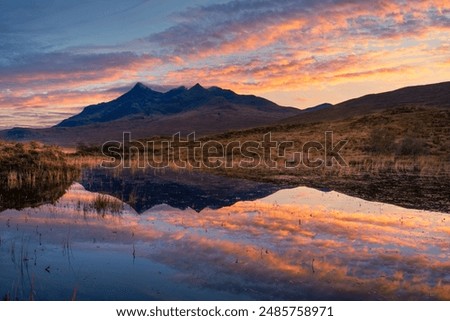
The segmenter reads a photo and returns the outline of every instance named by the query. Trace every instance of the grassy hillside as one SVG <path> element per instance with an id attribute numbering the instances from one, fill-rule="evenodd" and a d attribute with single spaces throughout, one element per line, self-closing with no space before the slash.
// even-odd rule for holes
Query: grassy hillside
<path id="1" fill-rule="evenodd" d="M 450 110 L 439 110 L 427 108 L 410 108 L 404 107 L 381 113 L 356 117 L 333 122 L 323 122 L 312 124 L 288 124 L 210 137 L 225 143 L 236 140 L 261 140 L 262 134 L 271 132 L 273 141 L 294 141 L 298 149 L 306 142 L 311 141 L 323 142 L 325 131 L 332 131 L 335 144 L 338 140 L 346 140 L 347 144 L 341 149 L 341 154 L 348 166 L 341 166 L 335 162 L 331 167 L 321 166 L 317 168 L 308 168 L 304 166 L 290 170 L 284 166 L 285 158 L 276 158 L 278 168 L 261 165 L 256 168 L 235 167 L 231 169 L 221 168 L 215 170 L 223 174 L 284 183 L 301 184 L 322 188 L 330 188 L 356 196 L 371 200 L 391 202 L 402 206 L 437 210 L 450 212 L 450 201 L 448 197 L 450 190 Z M 318 152 L 317 157 L 324 157 L 323 152 Z"/>
<path id="2" fill-rule="evenodd" d="M 215 141 L 225 146 L 233 142 L 243 143 L 248 141 L 261 142 L 266 133 L 271 133 L 272 141 L 279 142 L 292 141 L 294 148 L 285 150 L 285 154 L 281 156 L 274 149 L 271 154 L 264 154 L 261 147 L 254 150 L 262 160 L 268 160 L 270 155 L 277 166 L 262 161 L 257 164 L 246 162 L 250 159 L 235 152 L 233 159 L 230 150 L 226 151 L 220 166 L 202 167 L 198 170 L 206 170 L 218 174 L 293 185 L 305 185 L 321 188 L 329 188 L 366 199 L 394 203 L 402 206 L 429 209 L 450 212 L 450 202 L 448 195 L 450 187 L 450 111 L 431 108 L 402 107 L 385 112 L 362 116 L 353 117 L 343 120 L 310 124 L 283 124 L 203 137 L 201 142 Z M 326 131 L 333 132 L 334 145 L 341 140 L 347 141 L 340 153 L 346 164 L 338 164 L 335 160 L 330 167 L 323 165 L 313 168 L 303 165 L 292 168 L 288 168 L 294 152 L 300 151 L 306 142 L 317 142 L 324 145 Z M 150 138 L 156 142 L 149 154 L 164 155 L 166 150 L 160 142 L 163 138 Z M 131 154 L 125 154 L 125 158 L 130 158 L 136 167 L 139 163 L 136 155 L 142 156 L 143 150 L 138 153 L 136 148 L 131 150 Z M 325 159 L 324 151 L 313 150 L 311 159 Z M 198 148 L 195 159 L 203 159 L 203 164 L 211 164 L 211 159 L 203 156 Z M 182 160 L 194 159 L 183 150 L 180 156 Z M 172 161 L 171 167 L 178 166 Z"/>
<path id="3" fill-rule="evenodd" d="M 407 87 L 388 92 L 376 94 L 372 94 L 342 102 L 333 106 L 323 109 L 315 110 L 312 112 L 307 112 L 282 120 L 282 123 L 308 123 L 324 121 L 340 120 L 352 117 L 365 115 L 398 108 L 429 108 L 450 109 L 450 81 L 441 83 L 418 86 Z"/>

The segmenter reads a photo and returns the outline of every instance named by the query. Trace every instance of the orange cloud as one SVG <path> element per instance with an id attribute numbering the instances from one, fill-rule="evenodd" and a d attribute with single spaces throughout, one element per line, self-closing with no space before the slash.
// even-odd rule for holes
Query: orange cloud
<path id="1" fill-rule="evenodd" d="M 95 54 L 95 49 L 79 48 L 76 54 L 60 52 L 30 58 L 29 64 L 14 66 L 1 73 L 0 80 L 0 108 L 18 106 L 23 100 L 24 106 L 51 106 L 58 103 L 58 96 L 64 106 L 80 106 L 114 98 L 104 90 L 139 81 L 167 84 L 188 85 L 199 82 L 205 85 L 216 85 L 246 93 L 268 94 L 276 98 L 276 92 L 283 92 L 288 104 L 295 105 L 297 96 L 310 97 L 303 103 L 338 102 L 340 98 L 319 92 L 321 88 L 356 83 L 365 88 L 384 86 L 394 89 L 406 85 L 449 80 L 450 70 L 443 68 L 448 65 L 449 51 L 445 44 L 450 36 L 449 9 L 448 1 L 391 1 L 383 0 L 367 2 L 337 0 L 327 3 L 313 2 L 300 7 L 296 1 L 290 0 L 281 4 L 263 2 L 250 6 L 240 2 L 187 9 L 181 22 L 160 33 L 122 45 L 129 51 L 114 52 L 113 46 L 110 53 Z M 78 100 L 70 93 L 81 93 Z M 84 92 L 92 92 L 91 99 Z M 353 91 L 351 97 L 359 95 Z M 361 91 L 361 95 L 369 92 Z"/>

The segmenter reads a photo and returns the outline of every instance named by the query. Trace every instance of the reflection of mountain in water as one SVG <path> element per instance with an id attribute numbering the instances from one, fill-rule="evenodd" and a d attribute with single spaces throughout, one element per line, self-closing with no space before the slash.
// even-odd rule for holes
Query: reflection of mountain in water
<path id="1" fill-rule="evenodd" d="M 77 170 L 67 169 L 56 169 L 50 173 L 46 179 L 40 176 L 38 176 L 30 182 L 17 182 L 14 184 L 9 183 L 1 174 L 0 177 L 0 211 L 3 211 L 7 209 L 16 209 L 18 210 L 29 207 L 36 207 L 41 205 L 55 202 L 64 195 L 66 191 L 79 174 Z"/>
<path id="2" fill-rule="evenodd" d="M 133 207 L 137 212 L 141 213 L 159 204 L 167 204 L 175 208 L 182 209 L 190 208 L 199 211 L 207 207 L 215 209 L 231 205 L 242 200 L 253 200 L 267 196 L 284 187 L 275 184 L 255 182 L 241 179 L 223 177 L 201 172 L 181 170 L 177 171 L 171 170 L 133 170 L 125 169 L 118 171 L 103 169 L 89 169 L 82 174 L 81 184 L 89 191 L 105 193 L 121 199 Z"/>
<path id="3" fill-rule="evenodd" d="M 10 189 L 3 186 L 0 187 L 0 211 L 7 209 L 17 209 L 19 210 L 28 207 L 36 207 L 48 203 L 53 203 L 63 196 L 66 191 L 69 187 L 71 183 L 70 180 L 59 184 L 47 184 L 44 186 L 40 186 L 16 188 Z"/>

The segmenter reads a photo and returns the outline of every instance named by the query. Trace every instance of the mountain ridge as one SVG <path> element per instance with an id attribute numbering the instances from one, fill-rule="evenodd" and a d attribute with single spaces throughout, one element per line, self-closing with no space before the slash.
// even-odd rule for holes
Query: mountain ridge
<path id="1" fill-rule="evenodd" d="M 296 113 L 298 110 L 291 107 L 282 107 L 266 99 L 252 95 L 240 95 L 230 90 L 223 89 L 219 87 L 204 88 L 199 83 L 188 89 L 184 86 L 176 88 L 164 93 L 153 90 L 138 81 L 131 90 L 111 101 L 85 107 L 82 112 L 62 121 L 54 127 L 74 127 L 98 123 L 108 122 L 136 116 L 156 116 L 171 115 L 192 110 L 201 108 L 207 106 L 214 106 L 227 104 L 252 107 L 260 111 L 271 112 L 289 112 Z"/>

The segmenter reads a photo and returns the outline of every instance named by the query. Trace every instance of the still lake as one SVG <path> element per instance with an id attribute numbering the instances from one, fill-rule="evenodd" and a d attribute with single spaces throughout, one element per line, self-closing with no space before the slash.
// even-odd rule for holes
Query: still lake
<path id="1" fill-rule="evenodd" d="M 73 183 L 62 196 L 49 202 L 41 201 L 26 207 L 10 206 L 0 212 L 0 297 L 12 300 L 282 300 L 450 300 L 450 219 L 448 214 L 403 208 L 387 204 L 367 201 L 332 191 L 283 186 L 222 177 L 205 173 L 177 171 L 112 171 L 90 169 L 84 171 L 80 180 Z"/>

